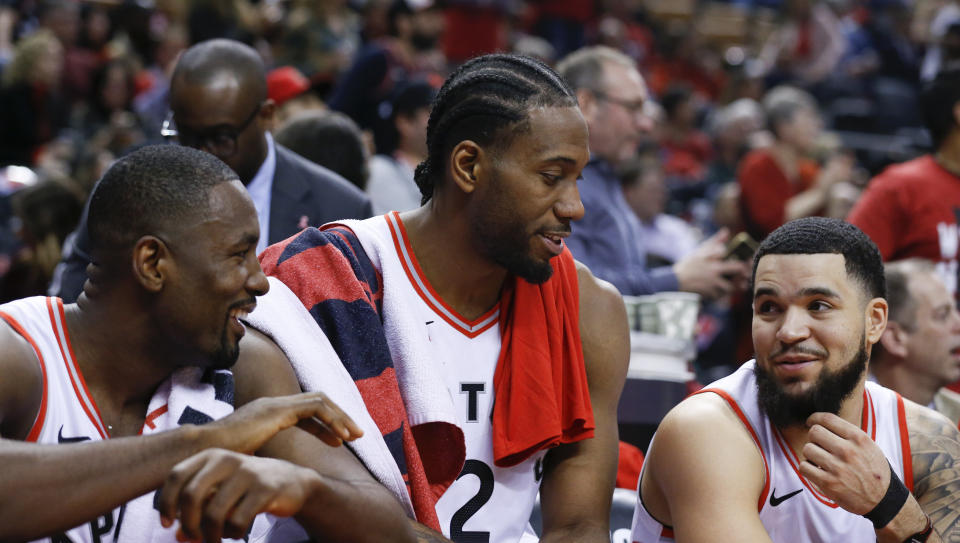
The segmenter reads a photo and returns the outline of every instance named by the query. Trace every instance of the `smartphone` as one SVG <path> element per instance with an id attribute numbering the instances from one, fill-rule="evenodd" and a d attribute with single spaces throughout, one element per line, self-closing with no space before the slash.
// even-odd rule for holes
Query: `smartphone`
<path id="1" fill-rule="evenodd" d="M 726 245 L 726 250 L 725 259 L 734 259 L 742 261 L 747 261 L 752 259 L 758 247 L 758 243 L 746 232 L 741 232 L 732 238 Z"/>

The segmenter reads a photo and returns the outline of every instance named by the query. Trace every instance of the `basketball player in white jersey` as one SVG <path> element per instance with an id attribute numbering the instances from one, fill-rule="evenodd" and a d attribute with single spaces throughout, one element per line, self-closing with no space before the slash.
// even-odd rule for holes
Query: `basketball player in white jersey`
<path id="1" fill-rule="evenodd" d="M 664 418 L 650 446 L 639 485 L 640 498 L 634 515 L 632 541 L 647 543 L 663 541 L 694 542 L 950 542 L 960 537 L 960 435 L 948 419 L 866 379 L 870 352 L 886 328 L 888 309 L 881 256 L 873 242 L 854 226 L 835 219 L 807 218 L 785 224 L 763 241 L 753 263 L 753 337 L 756 359 L 682 402 Z"/>
<path id="2" fill-rule="evenodd" d="M 39 538 L 51 542 L 174 541 L 176 520 L 184 538 L 218 541 L 221 536 L 243 537 L 257 512 L 295 517 L 313 535 L 353 541 L 414 541 L 413 533 L 401 506 L 379 485 L 356 484 L 359 462 L 344 448 L 308 446 L 319 453 L 305 463 L 313 470 L 278 460 L 246 455 L 255 452 L 284 452 L 290 443 L 303 443 L 295 424 L 314 426 L 317 435 L 333 446 L 360 435 L 352 421 L 320 393 L 256 400 L 232 413 L 233 387 L 225 370 L 235 362 L 244 328 L 238 319 L 250 311 L 269 286 L 254 253 L 259 231 L 252 202 L 233 171 L 213 156 L 183 146 L 152 146 L 137 151 L 114 164 L 92 193 L 89 225 L 95 260 L 85 291 L 76 305 L 65 305 L 57 298 L 29 298 L 0 306 L 0 494 L 0 540 L 23 541 Z M 172 374 L 194 369 L 205 377 L 187 385 L 207 394 L 184 392 L 190 402 L 165 431 L 154 431 L 175 407 L 171 404 L 148 410 L 152 398 L 162 393 Z M 223 417 L 206 415 L 208 408 L 223 412 Z M 188 388 L 174 379 L 170 388 Z"/>
<path id="3" fill-rule="evenodd" d="M 527 524 L 539 490 L 542 506 L 543 542 L 609 543 L 609 512 L 617 462 L 617 407 L 628 364 L 629 336 L 623 301 L 615 289 L 575 262 L 562 242 L 583 212 L 576 181 L 589 158 L 587 128 L 571 89 L 546 64 L 515 55 L 489 55 L 468 61 L 448 78 L 435 99 L 428 125 L 428 157 L 415 172 L 425 203 L 419 209 L 348 224 L 383 278 L 383 319 L 386 331 L 416 326 L 416 332 L 397 339 L 399 343 L 416 341 L 427 371 L 444 378 L 465 437 L 466 459 L 462 471 L 435 504 L 441 532 L 455 542 L 514 543 L 538 540 Z M 582 408 L 593 434 L 565 427 L 562 438 L 512 454 L 497 455 L 499 444 L 539 435 L 541 413 L 561 419 Z M 508 293 L 556 292 L 562 282 L 563 301 L 578 307 L 553 320 L 566 322 L 562 335 L 549 324 L 558 299 L 538 300 L 521 308 L 506 303 Z M 309 288 L 311 269 L 296 269 L 286 282 L 295 291 Z M 264 255 L 266 271 L 284 280 L 286 258 L 278 264 Z M 561 368 L 578 369 L 580 377 L 552 387 Z M 509 366 L 516 381 L 495 388 L 495 376 Z M 309 231 L 285 247 L 309 253 Z M 507 362 L 518 343 L 537 356 Z M 520 381 L 533 387 L 525 398 L 513 404 L 511 394 L 522 388 Z M 540 317 L 523 312 L 534 307 L 547 308 Z M 311 297 L 312 311 L 326 311 L 324 305 Z M 583 344 L 576 347 L 559 340 L 560 336 Z M 546 353 L 553 362 L 536 366 Z M 288 253 L 275 247 L 264 254 Z M 496 405 L 511 405 L 499 412 Z"/>
<path id="4" fill-rule="evenodd" d="M 436 362 L 460 413 L 468 455 L 461 475 L 438 501 L 437 511 L 443 533 L 455 542 L 487 541 L 494 543 L 536 540 L 526 523 L 539 488 L 543 515 L 542 542 L 606 543 L 609 539 L 609 509 L 616 470 L 617 448 L 616 410 L 628 363 L 629 340 L 622 300 L 612 286 L 595 278 L 585 267 L 578 266 L 579 329 L 595 425 L 595 437 L 537 452 L 511 467 L 496 466 L 491 446 L 494 399 L 501 393 L 492 386 L 504 331 L 497 323 L 502 291 L 514 275 L 532 283 L 543 283 L 551 277 L 551 260 L 564 249 L 563 239 L 583 212 L 576 183 L 589 157 L 586 126 L 571 89 L 551 70 L 539 62 L 512 56 L 486 56 L 467 63 L 448 78 L 435 100 L 428 125 L 428 159 L 417 168 L 416 179 L 427 202 L 419 210 L 380 218 L 380 230 L 396 232 L 396 255 L 406 263 L 408 286 L 418 292 L 411 310 L 418 312 L 426 323 L 428 337 L 439 353 Z"/>

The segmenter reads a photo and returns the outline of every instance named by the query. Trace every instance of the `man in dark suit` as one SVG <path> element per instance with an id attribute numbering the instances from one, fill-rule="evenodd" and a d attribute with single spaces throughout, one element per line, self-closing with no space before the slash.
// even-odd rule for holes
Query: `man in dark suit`
<path id="1" fill-rule="evenodd" d="M 346 218 L 367 218 L 372 214 L 370 200 L 364 193 L 334 172 L 311 162 L 274 142 L 269 130 L 277 106 L 267 95 L 265 70 L 259 55 L 251 48 L 234 40 L 216 39 L 198 43 L 184 52 L 173 74 L 170 94 L 171 112 L 160 133 L 184 145 L 204 150 L 218 157 L 236 172 L 253 199 L 260 224 L 261 236 L 257 248 L 258 253 L 268 245 L 283 240 L 306 227 Z M 66 243 L 64 258 L 56 271 L 48 292 L 69 301 L 74 301 L 82 289 L 88 263 L 85 213 L 77 230 Z"/>

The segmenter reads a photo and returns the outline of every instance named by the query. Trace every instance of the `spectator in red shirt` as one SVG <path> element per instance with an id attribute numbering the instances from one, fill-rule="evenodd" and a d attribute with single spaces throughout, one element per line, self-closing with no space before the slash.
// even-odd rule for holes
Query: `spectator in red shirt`
<path id="1" fill-rule="evenodd" d="M 932 260 L 937 263 L 937 270 L 950 291 L 956 295 L 957 289 L 959 236 L 958 217 L 960 213 L 960 125 L 960 70 L 943 73 L 923 90 L 921 101 L 925 122 L 934 140 L 934 152 L 903 163 L 890 166 L 870 181 L 863 195 L 851 211 L 847 220 L 862 229 L 877 245 L 885 261 L 916 257 Z"/>
<path id="2" fill-rule="evenodd" d="M 830 188 L 836 183 L 850 178 L 853 163 L 849 157 L 841 155 L 833 156 L 822 170 L 808 157 L 821 131 L 821 123 L 814 99 L 802 90 L 785 86 L 772 89 L 763 99 L 768 125 L 774 137 L 774 143 L 770 148 L 754 150 L 745 156 L 739 168 L 738 179 L 741 189 L 741 208 L 746 229 L 756 239 L 761 239 L 781 225 L 794 219 L 819 214 L 825 205 Z"/>

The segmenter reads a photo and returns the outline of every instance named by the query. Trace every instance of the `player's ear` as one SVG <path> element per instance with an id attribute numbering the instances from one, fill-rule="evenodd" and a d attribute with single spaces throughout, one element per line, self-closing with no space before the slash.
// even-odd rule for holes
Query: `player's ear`
<path id="1" fill-rule="evenodd" d="M 271 129 L 275 128 L 275 122 L 276 118 L 277 106 L 273 99 L 267 98 L 261 105 L 260 110 L 258 115 L 264 128 L 267 129 Z"/>
<path id="2" fill-rule="evenodd" d="M 171 253 L 165 243 L 160 239 L 154 236 L 147 235 L 139 239 L 134 246 L 132 256 L 133 273 L 135 280 L 149 292 L 157 292 L 161 291 L 172 264 Z"/>
<path id="3" fill-rule="evenodd" d="M 478 177 L 480 173 L 483 150 L 477 143 L 471 140 L 463 140 L 455 146 L 451 153 L 451 171 L 454 183 L 465 193 L 471 193 L 476 189 Z"/>
<path id="4" fill-rule="evenodd" d="M 890 320 L 880 339 L 880 345 L 889 353 L 893 356 L 899 358 L 905 358 L 907 355 L 907 349 L 906 345 L 907 333 L 899 323 Z"/>
<path id="5" fill-rule="evenodd" d="M 865 311 L 865 327 L 866 341 L 872 345 L 879 342 L 887 325 L 888 311 L 888 305 L 886 299 L 877 297 L 870 300 L 867 304 Z"/>

